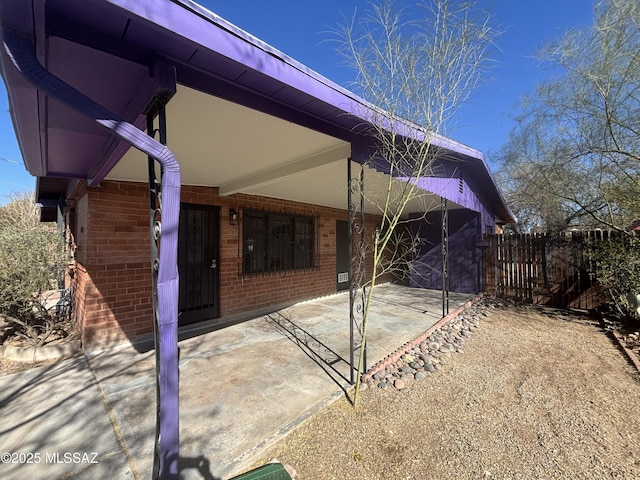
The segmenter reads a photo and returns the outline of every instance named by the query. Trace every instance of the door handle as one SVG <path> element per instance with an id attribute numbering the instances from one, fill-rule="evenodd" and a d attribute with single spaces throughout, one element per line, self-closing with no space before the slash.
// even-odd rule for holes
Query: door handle
<path id="1" fill-rule="evenodd" d="M 217 261 L 216 259 L 212 259 L 209 266 L 210 269 L 214 269 L 217 268 Z"/>

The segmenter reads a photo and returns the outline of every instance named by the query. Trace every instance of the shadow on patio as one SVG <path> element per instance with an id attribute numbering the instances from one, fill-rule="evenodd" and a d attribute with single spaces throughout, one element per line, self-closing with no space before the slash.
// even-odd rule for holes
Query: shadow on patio
<path id="1" fill-rule="evenodd" d="M 181 456 L 208 459 L 213 476 L 226 478 L 247 468 L 263 450 L 304 420 L 349 391 L 349 294 L 345 292 L 310 301 L 299 303 L 277 312 L 181 341 L 180 348 Z M 129 346 L 88 356 L 113 410 L 139 472 L 151 472 L 155 394 L 153 352 L 141 353 Z M 434 325 L 442 316 L 442 292 L 384 284 L 376 287 L 370 323 L 368 357 L 369 367 Z M 450 293 L 451 311 L 471 299 L 472 295 Z M 181 471 L 184 478 L 203 478 L 196 468 Z M 115 376 L 126 364 L 137 371 Z"/>

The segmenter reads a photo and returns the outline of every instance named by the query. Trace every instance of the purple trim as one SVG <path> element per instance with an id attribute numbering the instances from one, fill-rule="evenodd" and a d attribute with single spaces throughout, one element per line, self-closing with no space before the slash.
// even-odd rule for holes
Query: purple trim
<path id="1" fill-rule="evenodd" d="M 162 217 L 163 229 L 161 240 L 158 282 L 160 351 L 159 386 L 162 400 L 160 416 L 160 434 L 161 438 L 160 465 L 161 479 L 178 479 L 179 434 L 177 322 L 178 279 L 177 260 L 177 239 L 179 216 L 180 186 L 180 171 L 178 163 L 170 150 L 131 124 L 124 121 L 94 101 L 53 75 L 41 66 L 34 55 L 35 49 L 32 41 L 4 27 L 2 31 L 4 47 L 13 64 L 20 73 L 38 88 L 111 131 L 116 136 L 155 159 L 163 166 L 164 172 L 162 181 L 163 195 Z"/>
<path id="2" fill-rule="evenodd" d="M 176 93 L 176 76 L 174 67 L 162 62 L 157 62 L 152 69 L 153 75 L 144 79 L 138 91 L 132 102 L 128 107 L 124 118 L 137 117 L 133 124 L 140 130 L 146 129 L 146 114 L 136 115 L 147 106 L 148 99 L 161 97 L 165 103 Z M 101 162 L 94 166 L 89 173 L 88 185 L 98 185 L 114 167 L 131 146 L 128 142 L 113 140 L 105 145 L 104 152 L 100 156 Z"/>
<path id="3" fill-rule="evenodd" d="M 69 0 L 48 0 L 45 9 L 43 0 L 22 1 L 0 0 L 3 23 L 36 35 L 38 47 L 44 57 L 40 62 L 65 80 L 67 71 L 86 73 L 67 82 L 135 124 L 135 119 L 126 117 L 123 110 L 110 105 L 107 98 L 91 93 L 97 81 L 86 68 L 87 60 L 113 63 L 113 71 L 119 75 L 119 93 L 135 98 L 134 76 L 137 69 L 152 66 L 159 58 L 174 67 L 179 83 L 354 143 L 367 143 L 360 140 L 370 121 L 384 122 L 384 115 L 376 115 L 377 109 L 357 96 L 200 6 L 188 0 L 156 0 L 151 4 L 137 0 L 95 0 L 84 2 Z M 106 139 L 78 135 L 75 128 L 51 128 L 51 121 L 76 123 L 62 111 L 55 110 L 38 119 L 36 93 L 21 88 L 21 82 L 11 77 L 7 83 L 14 113 L 14 122 L 29 171 L 40 176 L 55 175 L 99 180 L 120 153 L 115 151 L 98 172 L 94 162 Z M 516 220 L 505 204 L 480 152 L 440 135 L 434 135 L 432 142 L 442 149 L 442 157 L 469 163 L 475 178 L 470 184 L 479 197 L 495 215 L 507 222 Z M 67 58 L 54 48 L 57 38 L 88 47 L 86 55 Z M 409 137 L 419 139 L 426 133 L 416 125 L 399 121 L 396 130 Z M 355 154 L 354 160 L 362 162 L 371 157 Z M 39 132 L 41 142 L 25 141 L 36 137 Z M 378 161 L 375 168 L 384 170 L 385 166 Z M 64 153 L 78 152 L 73 159 Z M 115 59 L 130 61 L 128 66 Z M 40 12 L 33 16 L 34 5 Z M 354 152 L 363 152 L 358 145 Z"/>
<path id="4" fill-rule="evenodd" d="M 460 187 L 460 180 L 455 177 L 450 178 L 428 177 L 424 177 L 412 181 L 415 185 L 424 190 L 428 191 L 473 211 L 480 212 L 482 207 L 481 203 L 477 197 L 466 182 L 462 180 L 462 190 Z M 403 178 L 404 182 L 409 179 Z"/>
<path id="5" fill-rule="evenodd" d="M 107 3 L 137 17 L 136 21 L 142 24 L 152 25 L 155 30 L 159 28 L 180 38 L 181 42 L 193 44 L 195 57 L 188 59 L 189 63 L 206 65 L 204 61 L 200 62 L 199 57 L 205 58 L 211 52 L 226 58 L 226 68 L 233 72 L 233 65 L 240 65 L 244 75 L 234 75 L 228 79 L 240 84 L 249 79 L 248 87 L 260 88 L 257 79 L 244 78 L 247 71 L 259 73 L 310 96 L 309 100 L 315 99 L 326 103 L 342 112 L 353 113 L 364 111 L 369 105 L 350 92 L 272 47 L 195 3 L 187 2 L 159 1 L 151 10 L 147 3 L 136 0 L 106 0 Z M 219 73 L 224 75 L 225 71 L 220 68 Z M 272 92 L 276 98 L 280 92 Z"/>

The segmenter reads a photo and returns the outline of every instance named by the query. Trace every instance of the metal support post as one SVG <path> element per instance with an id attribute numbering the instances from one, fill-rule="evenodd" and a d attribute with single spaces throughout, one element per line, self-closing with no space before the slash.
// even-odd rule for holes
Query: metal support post
<path id="1" fill-rule="evenodd" d="M 361 336 L 360 341 L 360 348 L 364 349 L 363 354 L 363 372 L 366 372 L 367 368 L 367 348 L 366 339 L 363 335 L 364 331 L 364 320 L 365 310 L 367 306 L 365 302 L 367 297 L 365 285 L 366 281 L 366 254 L 365 231 L 364 191 L 364 166 L 361 164 L 359 186 L 360 196 L 360 228 L 359 255 L 359 262 L 361 274 L 360 291 L 360 298 L 359 300 L 362 307 L 362 316 L 360 320 L 360 332 Z"/>
<path id="2" fill-rule="evenodd" d="M 448 220 L 447 199 L 441 196 L 442 237 L 441 246 L 442 244 L 442 317 L 446 316 L 449 312 L 449 257 L 448 234 Z"/>
<path id="3" fill-rule="evenodd" d="M 351 181 L 351 158 L 347 158 L 347 192 L 348 214 L 348 241 L 349 271 L 349 310 L 350 314 L 349 321 L 350 355 L 349 359 L 350 373 L 350 383 L 355 384 L 354 361 L 355 354 L 354 349 L 354 290 L 353 292 L 354 282 L 353 253 L 353 219 L 355 214 L 353 210 L 352 196 L 353 196 Z"/>
<path id="4" fill-rule="evenodd" d="M 361 165 L 360 177 L 352 178 L 351 159 L 348 159 L 347 171 L 348 183 L 348 244 L 348 251 L 350 260 L 349 271 L 350 326 L 350 384 L 356 384 L 355 375 L 357 371 L 356 351 L 363 347 L 363 324 L 365 309 L 365 291 L 363 285 L 366 272 L 365 267 L 365 250 L 364 227 L 365 216 L 364 211 L 364 169 Z M 357 249 L 354 253 L 355 233 L 359 236 Z M 366 369 L 366 342 L 364 342 L 364 354 L 363 361 Z M 359 202 L 353 197 L 359 194 Z"/>

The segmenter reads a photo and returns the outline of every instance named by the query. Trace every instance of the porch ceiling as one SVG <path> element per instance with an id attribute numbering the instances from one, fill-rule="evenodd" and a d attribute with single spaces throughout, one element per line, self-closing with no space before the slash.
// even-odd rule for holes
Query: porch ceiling
<path id="1" fill-rule="evenodd" d="M 167 143 L 181 164 L 182 184 L 218 187 L 221 195 L 241 193 L 278 198 L 347 210 L 347 160 L 351 153 L 349 143 L 336 138 L 184 86 L 178 86 L 177 92 L 167 106 Z M 106 178 L 114 180 L 147 181 L 147 158 L 136 149 L 130 149 Z M 388 177 L 368 168 L 364 178 L 368 198 L 373 200 L 375 194 L 386 191 Z M 439 205 L 439 198 L 425 192 L 424 198 L 411 204 L 408 211 L 416 211 L 426 205 Z M 376 202 L 367 202 L 365 210 L 369 213 L 377 213 Z M 354 177 L 359 171 L 359 164 L 353 162 L 352 169 Z M 402 185 L 398 180 L 396 189 Z"/>

